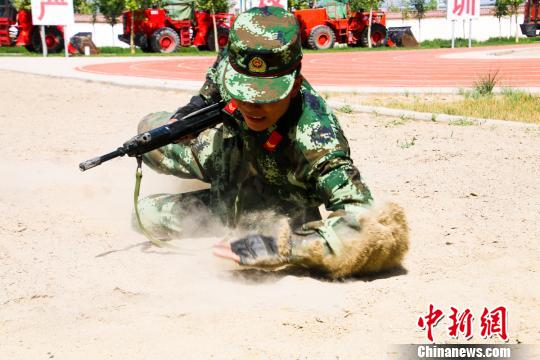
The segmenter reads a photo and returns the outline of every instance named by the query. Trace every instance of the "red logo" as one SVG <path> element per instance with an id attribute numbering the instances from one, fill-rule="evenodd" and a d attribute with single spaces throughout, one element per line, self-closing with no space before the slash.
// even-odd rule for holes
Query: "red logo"
<path id="1" fill-rule="evenodd" d="M 266 142 L 265 142 L 263 146 L 267 151 L 271 152 L 275 151 L 275 150 L 282 139 L 282 135 L 275 131 L 273 131 L 270 135 Z"/>
<path id="2" fill-rule="evenodd" d="M 505 306 L 500 306 L 490 311 L 485 307 L 480 318 L 480 336 L 484 338 L 489 338 L 496 335 L 503 341 L 508 341 L 507 324 L 507 310 Z M 473 325 L 474 317 L 470 309 L 466 308 L 462 313 L 456 307 L 450 307 L 451 313 L 448 317 L 452 323 L 448 328 L 448 335 L 453 338 L 457 339 L 460 334 L 467 340 L 473 338 Z M 428 340 L 433 342 L 433 329 L 438 323 L 445 316 L 442 310 L 435 308 L 433 304 L 430 304 L 428 314 L 419 318 L 417 324 L 422 330 L 427 330 L 427 336 Z"/>
<path id="3" fill-rule="evenodd" d="M 506 307 L 500 306 L 490 312 L 485 307 L 481 319 L 481 336 L 484 338 L 489 338 L 497 334 L 503 341 L 508 341 L 507 328 L 507 316 Z"/>
<path id="4" fill-rule="evenodd" d="M 452 315 L 448 316 L 452 320 L 452 324 L 449 328 L 449 335 L 454 338 L 458 338 L 460 332 L 464 337 L 466 339 L 470 339 L 472 336 L 472 328 L 473 316 L 470 310 L 468 308 L 460 314 L 457 308 L 451 307 Z"/>
<path id="5" fill-rule="evenodd" d="M 40 13 L 38 17 L 39 20 L 42 20 L 45 15 L 46 6 L 53 5 L 67 6 L 68 4 L 68 2 L 61 0 L 46 0 L 40 2 Z"/>
<path id="6" fill-rule="evenodd" d="M 237 109 L 237 106 L 233 99 L 225 106 L 224 110 L 228 113 L 232 115 Z"/>
<path id="7" fill-rule="evenodd" d="M 442 311 L 438 309 L 434 310 L 434 306 L 430 303 L 429 310 L 429 314 L 425 316 L 418 319 L 418 326 L 423 330 L 427 329 L 427 336 L 430 341 L 433 341 L 432 329 L 444 316 Z"/>

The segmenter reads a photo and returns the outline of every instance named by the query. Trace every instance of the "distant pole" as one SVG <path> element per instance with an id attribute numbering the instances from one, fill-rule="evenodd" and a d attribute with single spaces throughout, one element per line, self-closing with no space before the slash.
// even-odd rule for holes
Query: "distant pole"
<path id="1" fill-rule="evenodd" d="M 68 47 L 69 41 L 70 40 L 66 39 L 67 29 L 67 25 L 64 25 L 63 29 L 64 39 L 64 45 L 65 57 L 68 57 Z"/>
<path id="2" fill-rule="evenodd" d="M 45 27 L 42 25 L 40 25 L 40 34 L 42 46 L 42 52 L 44 57 L 47 57 L 47 47 L 45 33 Z"/>
<path id="3" fill-rule="evenodd" d="M 472 46 L 472 34 L 471 36 L 472 28 L 472 19 L 469 19 L 469 36 L 468 47 L 471 48 Z"/>
<path id="4" fill-rule="evenodd" d="M 455 22 L 457 21 L 453 20 L 452 21 L 452 33 L 451 48 L 453 49 L 455 46 Z"/>

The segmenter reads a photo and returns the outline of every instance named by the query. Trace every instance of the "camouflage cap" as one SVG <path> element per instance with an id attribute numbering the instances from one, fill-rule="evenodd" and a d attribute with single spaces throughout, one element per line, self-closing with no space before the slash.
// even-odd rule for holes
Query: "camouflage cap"
<path id="1" fill-rule="evenodd" d="M 298 23 L 295 17 L 287 11 L 278 7 L 263 7 L 261 8 L 253 8 L 239 15 L 236 19 L 230 31 L 229 38 L 228 57 L 229 61 L 223 70 L 222 77 L 224 87 L 231 97 L 247 102 L 258 103 L 269 103 L 281 100 L 289 94 L 293 86 L 294 82 L 302 56 L 301 43 Z"/>

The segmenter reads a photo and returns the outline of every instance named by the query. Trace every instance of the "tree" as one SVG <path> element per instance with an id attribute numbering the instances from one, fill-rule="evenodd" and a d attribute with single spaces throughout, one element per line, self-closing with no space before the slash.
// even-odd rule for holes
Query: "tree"
<path id="1" fill-rule="evenodd" d="M 100 13 L 104 16 L 106 20 L 111 26 L 112 35 L 113 39 L 113 46 L 114 44 L 114 26 L 118 23 L 117 19 L 122 13 L 125 9 L 125 0 L 95 0 Z"/>
<path id="2" fill-rule="evenodd" d="M 215 51 L 219 53 L 219 48 L 218 39 L 219 39 L 216 21 L 214 16 L 216 12 L 229 12 L 230 4 L 228 0 L 196 0 L 196 5 L 197 9 L 202 10 L 210 11 L 212 15 L 215 47 Z"/>
<path id="3" fill-rule="evenodd" d="M 228 0 L 196 0 L 196 8 L 199 10 L 203 10 L 213 12 L 211 11 L 220 12 L 229 12 L 230 6 L 230 4 Z"/>
<path id="4" fill-rule="evenodd" d="M 429 2 L 427 4 L 426 9 L 429 11 L 433 10 L 437 10 L 438 5 L 438 1 L 436 0 L 429 0 Z"/>
<path id="5" fill-rule="evenodd" d="M 367 8 L 365 0 L 351 0 L 349 3 L 351 11 L 363 11 Z"/>
<path id="6" fill-rule="evenodd" d="M 406 22 L 404 21 L 410 18 L 410 8 L 411 6 L 409 0 L 404 0 L 402 3 L 400 10 L 400 12 L 402 16 L 402 22 Z"/>
<path id="7" fill-rule="evenodd" d="M 156 3 L 151 0 L 125 0 L 125 6 L 127 10 L 131 12 L 130 37 L 130 51 L 133 56 L 135 53 L 135 33 L 134 28 L 135 30 L 134 22 L 135 24 L 136 17 L 141 15 L 139 10 L 149 8 Z M 139 20 L 141 19 L 136 19 Z"/>
<path id="8" fill-rule="evenodd" d="M 31 1 L 29 0 L 13 0 L 12 2 L 14 7 L 18 10 L 24 9 L 26 10 L 30 10 L 31 8 Z"/>
<path id="9" fill-rule="evenodd" d="M 309 2 L 308 0 L 288 0 L 288 9 L 292 9 L 296 10 L 309 8 L 310 7 Z"/>
<path id="10" fill-rule="evenodd" d="M 519 41 L 519 32 L 518 17 L 518 13 L 520 5 L 522 5 L 524 1 L 522 0 L 505 0 L 507 3 L 509 11 L 511 17 L 512 15 L 515 16 L 515 26 L 516 24 L 515 31 L 515 42 L 518 43 Z"/>
<path id="11" fill-rule="evenodd" d="M 418 18 L 419 26 L 419 38 L 418 40 L 420 43 L 421 39 L 421 21 L 425 16 L 425 14 L 428 9 L 428 3 L 424 0 L 411 0 L 410 3 L 414 10 L 413 9 L 414 16 L 417 20 Z"/>
<path id="12" fill-rule="evenodd" d="M 493 14 L 498 20 L 499 22 L 499 32 L 501 38 L 502 36 L 501 19 L 509 15 L 509 12 L 507 0 L 496 0 L 494 5 Z"/>
<path id="13" fill-rule="evenodd" d="M 400 12 L 400 6 L 397 6 L 394 2 L 394 0 L 389 0 L 385 1 L 388 12 L 393 12 L 395 13 Z"/>
<path id="14" fill-rule="evenodd" d="M 350 2 L 351 11 L 362 11 L 366 9 L 369 9 L 368 32 L 367 36 L 368 40 L 368 47 L 370 48 L 372 47 L 371 34 L 371 28 L 373 13 L 374 10 L 378 10 L 380 4 L 383 0 L 354 0 Z"/>
<path id="15" fill-rule="evenodd" d="M 96 1 L 97 0 L 95 0 L 90 4 L 91 6 L 91 18 L 93 29 L 93 34 L 95 34 L 95 24 L 97 20 L 97 16 L 99 11 L 99 7 Z"/>
<path id="16" fill-rule="evenodd" d="M 74 0 L 73 4 L 74 6 L 74 11 L 75 13 L 84 14 L 92 14 L 93 1 L 89 0 Z"/>

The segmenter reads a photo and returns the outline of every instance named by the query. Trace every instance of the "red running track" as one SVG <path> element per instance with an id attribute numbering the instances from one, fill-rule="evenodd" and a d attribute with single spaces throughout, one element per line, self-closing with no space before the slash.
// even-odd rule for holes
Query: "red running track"
<path id="1" fill-rule="evenodd" d="M 466 87 L 471 86 L 482 76 L 498 71 L 499 85 L 517 87 L 540 87 L 540 57 L 534 58 L 504 58 L 504 56 L 492 56 L 481 58 L 463 58 L 455 59 L 443 57 L 450 54 L 477 52 L 486 53 L 504 50 L 520 50 L 531 47 L 534 54 L 540 54 L 540 44 L 529 44 L 521 46 L 487 47 L 469 49 L 447 49 L 343 52 L 327 53 L 309 53 L 304 56 L 302 72 L 312 85 L 359 87 Z M 154 78 L 176 80 L 202 81 L 207 68 L 213 63 L 213 57 L 176 57 L 169 60 L 125 62 L 89 65 L 78 68 L 80 71 L 103 74 Z"/>

